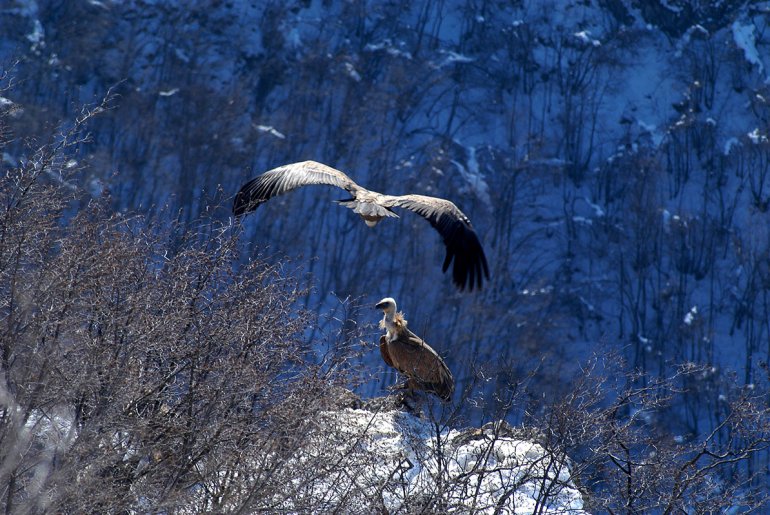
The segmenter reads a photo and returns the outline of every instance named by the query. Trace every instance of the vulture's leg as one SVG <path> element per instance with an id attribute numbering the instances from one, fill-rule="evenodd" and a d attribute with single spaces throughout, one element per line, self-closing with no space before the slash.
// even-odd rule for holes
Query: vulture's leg
<path id="1" fill-rule="evenodd" d="M 407 390 L 411 389 L 408 384 L 408 381 L 404 382 L 398 382 L 398 379 L 396 383 L 396 384 L 393 385 L 387 388 L 390 390 L 395 391 L 400 391 Z"/>
<path id="2" fill-rule="evenodd" d="M 420 404 L 420 400 L 415 390 L 406 388 L 399 392 L 396 397 L 396 406 L 404 408 L 405 411 L 412 413 L 418 413 L 418 409 Z"/>
<path id="3" fill-rule="evenodd" d="M 408 379 L 405 383 L 405 387 L 411 391 L 422 390 L 423 388 L 418 381 L 413 378 L 408 378 Z"/>

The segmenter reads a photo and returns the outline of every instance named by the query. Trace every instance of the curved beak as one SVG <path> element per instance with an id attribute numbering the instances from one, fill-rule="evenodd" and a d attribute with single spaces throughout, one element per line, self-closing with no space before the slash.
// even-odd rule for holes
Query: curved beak
<path id="1" fill-rule="evenodd" d="M 375 305 L 375 309 L 379 309 L 384 310 L 387 305 L 387 303 L 383 302 L 381 302 Z"/>

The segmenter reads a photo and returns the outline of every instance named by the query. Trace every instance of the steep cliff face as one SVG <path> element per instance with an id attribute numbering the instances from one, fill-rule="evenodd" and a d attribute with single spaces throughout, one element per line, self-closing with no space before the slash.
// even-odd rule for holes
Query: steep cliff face
<path id="1" fill-rule="evenodd" d="M 411 319 L 424 321 L 415 330 L 445 356 L 462 392 L 465 386 L 480 389 L 489 402 L 464 406 L 471 417 L 483 417 L 497 391 L 528 376 L 531 370 L 545 402 L 561 398 L 586 355 L 619 349 L 631 368 L 662 378 L 683 362 L 709 365 L 714 371 L 690 388 L 663 424 L 683 432 L 706 433 L 719 425 L 720 399 L 732 371 L 749 388 L 761 382 L 768 360 L 768 209 L 770 205 L 767 2 L 607 1 L 457 2 L 264 2 L 52 1 L 14 0 L 0 8 L 0 61 L 13 88 L 2 93 L 17 109 L 10 128 L 17 139 L 3 147 L 5 167 L 25 160 L 25 137 L 57 132 L 50 124 L 76 116 L 80 108 L 112 91 L 114 108 L 92 124 L 91 139 L 80 144 L 81 185 L 96 196 L 108 190 L 116 210 L 138 210 L 193 226 L 200 216 L 226 220 L 232 195 L 247 178 L 280 164 L 312 158 L 339 167 L 370 188 L 397 193 L 413 192 L 450 198 L 470 217 L 487 250 L 493 279 L 481 294 L 459 295 L 438 268 L 444 253 L 440 240 L 426 223 L 408 214 L 370 230 L 332 203 L 338 193 L 314 187 L 275 199 L 244 220 L 242 259 L 263 252 L 289 255 L 314 282 L 306 304 L 322 312 L 348 309 L 341 299 L 365 305 L 385 296 L 397 297 Z M 364 395 L 380 393 L 380 380 L 362 386 Z M 363 309 L 355 315 L 358 323 L 375 320 Z M 482 368 L 489 381 L 474 382 Z"/>

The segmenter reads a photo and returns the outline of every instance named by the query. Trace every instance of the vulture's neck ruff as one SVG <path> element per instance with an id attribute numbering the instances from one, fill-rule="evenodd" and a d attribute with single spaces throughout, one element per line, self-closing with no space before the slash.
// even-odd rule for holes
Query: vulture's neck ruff
<path id="1" fill-rule="evenodd" d="M 392 311 L 386 311 L 383 318 L 379 323 L 380 328 L 386 330 L 386 336 L 389 342 L 395 340 L 398 336 L 406 331 L 407 326 L 407 322 L 404 318 L 402 312 L 396 312 L 394 308 Z"/>

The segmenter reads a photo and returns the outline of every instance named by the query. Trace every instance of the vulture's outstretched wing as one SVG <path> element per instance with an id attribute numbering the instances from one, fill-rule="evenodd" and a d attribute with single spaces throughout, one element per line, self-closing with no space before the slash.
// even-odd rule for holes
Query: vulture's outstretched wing
<path id="1" fill-rule="evenodd" d="M 441 235 L 446 247 L 446 256 L 442 266 L 445 273 L 454 260 L 453 279 L 459 290 L 481 288 L 484 277 L 489 278 L 488 265 L 480 242 L 467 217 L 449 200 L 419 195 L 389 196 L 365 189 L 357 184 L 344 173 L 336 169 L 314 161 L 305 161 L 278 167 L 264 173 L 246 183 L 236 195 L 233 205 L 233 213 L 238 216 L 253 210 L 269 199 L 305 185 L 332 185 L 348 191 L 352 198 L 338 202 L 360 215 L 369 226 L 374 226 L 385 217 L 398 217 L 391 211 L 391 207 L 401 207 L 412 211 L 426 218 Z"/>
<path id="2" fill-rule="evenodd" d="M 455 204 L 445 199 L 420 195 L 410 194 L 401 196 L 387 196 L 383 204 L 389 207 L 399 207 L 407 209 L 416 213 L 428 220 L 433 227 L 441 234 L 446 248 L 446 255 L 442 268 L 445 273 L 454 258 L 453 281 L 461 291 L 467 286 L 469 290 L 482 286 L 483 278 L 489 279 L 488 264 L 481 244 L 478 237 L 469 220 Z"/>
<path id="3" fill-rule="evenodd" d="M 272 169 L 245 183 L 235 197 L 233 205 L 233 213 L 237 216 L 254 210 L 262 203 L 275 196 L 283 194 L 305 185 L 329 185 L 338 187 L 346 190 L 352 194 L 362 188 L 341 171 L 314 161 L 305 161 L 285 165 Z"/>

